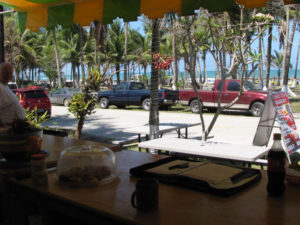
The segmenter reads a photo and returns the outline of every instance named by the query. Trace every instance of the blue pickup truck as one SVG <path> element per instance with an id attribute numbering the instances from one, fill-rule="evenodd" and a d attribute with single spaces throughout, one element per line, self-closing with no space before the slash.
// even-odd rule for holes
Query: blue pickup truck
<path id="1" fill-rule="evenodd" d="M 122 82 L 115 86 L 112 90 L 104 91 L 98 93 L 98 100 L 100 104 L 100 108 L 106 109 L 110 105 L 114 105 L 119 108 L 123 108 L 129 105 L 137 105 L 141 106 L 145 110 L 150 110 L 150 90 L 146 89 L 143 83 L 137 82 Z M 159 102 L 160 108 L 167 108 L 174 105 L 178 102 L 179 96 L 178 91 L 176 91 L 165 89 L 159 89 Z"/>

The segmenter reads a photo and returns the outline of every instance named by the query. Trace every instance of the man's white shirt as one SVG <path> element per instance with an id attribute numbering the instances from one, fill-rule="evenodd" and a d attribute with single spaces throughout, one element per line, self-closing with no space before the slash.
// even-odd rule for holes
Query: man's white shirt
<path id="1" fill-rule="evenodd" d="M 0 124 L 6 124 L 14 122 L 12 121 L 18 118 L 23 119 L 25 118 L 25 111 L 23 107 L 21 106 L 17 97 L 7 85 L 3 85 L 0 81 Z"/>

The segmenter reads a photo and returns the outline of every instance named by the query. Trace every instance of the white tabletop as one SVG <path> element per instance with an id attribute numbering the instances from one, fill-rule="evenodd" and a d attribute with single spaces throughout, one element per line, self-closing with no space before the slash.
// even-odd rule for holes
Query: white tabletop
<path id="1" fill-rule="evenodd" d="M 201 123 L 163 123 L 159 125 L 159 131 L 160 133 L 164 133 L 179 129 L 186 128 L 194 126 L 201 125 Z M 145 124 L 145 125 L 134 127 L 124 129 L 123 132 L 131 133 L 140 134 L 146 135 L 150 133 L 149 130 L 150 132 L 149 124 Z"/>
<path id="2" fill-rule="evenodd" d="M 138 147 L 150 149 L 163 150 L 167 151 L 194 155 L 226 159 L 236 160 L 249 162 L 253 162 L 266 154 L 268 150 L 266 147 L 242 145 L 229 143 L 208 141 L 205 142 L 203 141 L 192 139 L 170 138 L 166 137 L 147 141 L 139 143 Z"/>

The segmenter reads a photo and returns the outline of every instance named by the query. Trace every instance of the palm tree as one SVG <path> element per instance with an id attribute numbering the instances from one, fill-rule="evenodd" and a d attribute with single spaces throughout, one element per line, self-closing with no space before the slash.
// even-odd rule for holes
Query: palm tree
<path id="1" fill-rule="evenodd" d="M 160 47 L 160 28 L 159 30 L 160 21 L 159 19 L 155 19 L 153 20 L 152 21 L 152 37 L 151 52 L 152 56 L 151 73 L 150 97 L 151 100 L 149 117 L 150 135 L 150 139 L 154 139 L 159 137 L 159 107 L 158 88 L 158 76 L 159 78 L 158 70 L 154 65 L 153 57 L 154 55 L 159 53 Z"/>
<path id="2" fill-rule="evenodd" d="M 126 62 L 127 66 L 124 65 L 124 76 L 125 74 L 125 73 L 129 72 L 130 69 L 134 70 L 136 66 L 136 65 L 140 65 L 140 62 L 143 61 L 143 57 L 142 54 L 145 50 L 145 43 L 143 38 L 145 38 L 137 31 L 129 28 L 128 29 L 128 45 L 126 57 Z M 149 52 L 148 52 L 150 55 L 150 46 L 148 41 L 148 48 Z M 133 67 L 129 68 L 129 66 L 131 63 Z M 150 60 L 151 62 L 151 58 L 150 56 Z"/>
<path id="3" fill-rule="evenodd" d="M 297 84 L 297 79 L 296 81 L 297 77 L 298 69 L 298 64 L 300 49 L 300 40 L 299 38 L 298 44 L 296 57 L 295 70 L 294 78 L 293 87 L 295 88 Z"/>
<path id="4" fill-rule="evenodd" d="M 144 71 L 144 75 L 145 79 L 147 75 L 147 67 L 151 62 L 152 57 L 151 56 L 151 50 L 150 46 L 151 42 L 151 37 L 148 35 L 144 36 L 137 32 L 135 42 L 137 46 L 136 51 L 135 49 L 136 59 L 137 63 L 141 65 Z"/>
<path id="5" fill-rule="evenodd" d="M 128 48 L 128 24 L 126 21 L 124 24 L 125 29 L 124 32 L 124 81 L 127 81 L 128 76 L 127 71 L 128 64 L 127 60 Z"/>
<path id="6" fill-rule="evenodd" d="M 201 85 L 206 83 L 207 81 L 207 74 L 206 61 L 206 57 L 209 45 L 210 47 L 211 45 L 210 40 L 208 34 L 207 19 L 205 16 L 201 15 L 200 16 L 196 22 L 197 24 L 197 28 L 195 32 L 196 39 L 197 45 L 199 49 L 199 54 L 200 52 L 202 56 L 203 68 L 204 72 L 204 76 L 203 78 L 201 69 L 200 65 L 200 61 L 199 59 L 200 57 L 201 56 L 197 56 L 198 61 L 199 60 L 199 82 Z"/>
<path id="7" fill-rule="evenodd" d="M 56 67 L 57 76 L 58 82 L 58 87 L 62 87 L 61 78 L 61 73 L 60 58 L 59 56 L 57 43 L 56 36 L 56 32 L 54 27 L 52 31 L 53 37 L 53 42 L 55 51 Z"/>
<path id="8" fill-rule="evenodd" d="M 122 62 L 124 51 L 124 30 L 122 26 L 121 25 L 121 21 L 118 19 L 117 19 L 108 27 L 110 27 L 109 32 L 109 47 L 110 51 L 109 53 L 110 57 L 115 65 L 115 69 L 117 74 L 117 83 L 120 83 L 120 65 Z"/>
<path id="9" fill-rule="evenodd" d="M 290 61 L 292 46 L 295 32 L 297 21 L 298 23 L 299 10 L 299 6 L 295 5 L 295 14 L 292 25 L 291 32 L 289 32 L 289 26 L 287 26 L 286 30 L 285 43 L 284 48 L 283 67 L 283 82 L 282 91 L 284 91 L 294 96 L 297 96 L 292 92 L 291 92 L 288 86 L 288 78 L 290 65 Z M 287 21 L 289 24 L 290 18 L 290 6 L 285 6 L 286 8 L 286 13 Z"/>
<path id="10" fill-rule="evenodd" d="M 271 64 L 272 66 L 277 68 L 278 72 L 277 70 L 277 86 L 280 86 L 281 75 L 281 71 L 283 63 L 283 53 L 279 52 L 275 50 L 275 55 L 272 55 L 271 58 Z"/>
<path id="11" fill-rule="evenodd" d="M 266 65 L 266 86 L 268 89 L 269 85 L 270 69 L 271 63 L 271 59 L 272 43 L 272 38 L 273 24 L 270 24 L 268 30 L 268 43 L 267 48 Z"/>
<path id="12" fill-rule="evenodd" d="M 57 78 L 56 74 L 57 70 L 56 58 L 55 57 L 56 53 L 53 45 L 52 42 L 46 42 L 45 45 L 42 46 L 41 55 L 38 57 L 38 61 L 41 67 L 42 72 L 46 75 L 49 80 L 51 85 L 54 86 L 56 85 L 52 85 L 56 79 Z"/>
<path id="13" fill-rule="evenodd" d="M 77 33 L 67 33 L 65 30 L 66 34 L 69 34 L 67 40 L 65 39 L 63 39 L 59 41 L 59 45 L 61 48 L 63 53 L 62 54 L 62 60 L 66 63 L 71 63 L 71 67 L 73 78 L 73 84 L 77 87 L 79 87 L 79 78 L 80 74 L 75 70 L 79 71 L 78 68 L 80 65 L 80 60 L 79 41 L 79 34 Z"/>

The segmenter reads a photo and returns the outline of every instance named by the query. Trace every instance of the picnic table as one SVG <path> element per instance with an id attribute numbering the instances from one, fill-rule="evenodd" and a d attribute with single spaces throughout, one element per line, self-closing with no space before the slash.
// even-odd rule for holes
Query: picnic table
<path id="1" fill-rule="evenodd" d="M 163 134 L 173 131 L 176 131 L 178 135 L 178 139 L 179 138 L 183 136 L 184 138 L 188 138 L 188 128 L 191 127 L 201 125 L 201 123 L 197 122 L 199 123 L 160 123 L 159 126 L 159 134 L 162 138 Z M 149 124 L 145 124 L 145 125 L 134 127 L 124 129 L 123 132 L 138 134 L 138 142 L 141 142 L 142 136 L 144 135 L 146 140 L 150 139 L 149 138 Z M 182 135 L 181 130 L 182 129 L 186 130 L 185 131 L 184 135 Z"/>
<path id="2" fill-rule="evenodd" d="M 268 150 L 267 147 L 255 146 L 235 144 L 222 142 L 210 141 L 204 141 L 193 139 L 182 139 L 165 137 L 165 138 L 154 139 L 144 142 L 139 143 L 138 146 L 139 148 L 152 149 L 170 152 L 171 153 L 185 155 L 199 156 L 208 158 L 225 159 L 237 161 L 248 162 L 256 162 L 260 158 L 266 154 Z"/>

